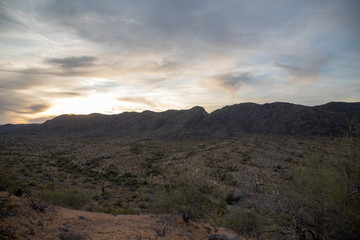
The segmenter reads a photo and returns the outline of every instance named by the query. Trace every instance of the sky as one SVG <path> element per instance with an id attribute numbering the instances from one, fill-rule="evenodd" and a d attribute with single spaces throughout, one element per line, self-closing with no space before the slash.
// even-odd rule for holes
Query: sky
<path id="1" fill-rule="evenodd" d="M 116 114 L 127 111 L 163 111 L 169 109 L 186 109 L 196 106 L 202 106 L 209 112 L 224 106 L 245 102 L 265 103 L 272 102 L 288 102 L 310 106 L 322 104 L 332 101 L 360 102 L 360 0 L 151 0 L 26 0 L 0 0 L 0 124 L 13 123 L 40 123 L 62 114 L 87 114 L 91 113 Z"/>

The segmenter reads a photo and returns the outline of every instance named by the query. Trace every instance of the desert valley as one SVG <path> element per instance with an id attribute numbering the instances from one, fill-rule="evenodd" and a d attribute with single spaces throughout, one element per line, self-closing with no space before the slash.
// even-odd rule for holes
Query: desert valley
<path id="1" fill-rule="evenodd" d="M 199 107 L 180 111 L 129 113 L 111 116 L 101 115 L 61 116 L 38 125 L 0 125 L 2 133 L 0 137 L 1 189 L 10 193 L 1 195 L 1 211 L 0 234 L 3 239 L 140 239 L 221 239 L 226 236 L 230 239 L 327 239 L 355 239 L 359 236 L 360 186 L 359 103 L 332 103 L 314 108 L 282 103 L 264 104 L 242 104 L 229 106 L 209 114 Z"/>
<path id="2" fill-rule="evenodd" d="M 143 240 L 346 240 L 360 240 L 360 0 L 305 0 L 299 1 L 277 0 L 136 0 L 0 0 L 0 239 L 116 240 L 120 239 Z"/>

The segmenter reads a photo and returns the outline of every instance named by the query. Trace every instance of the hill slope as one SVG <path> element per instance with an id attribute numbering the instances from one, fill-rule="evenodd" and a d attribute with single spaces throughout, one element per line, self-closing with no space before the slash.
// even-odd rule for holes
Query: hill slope
<path id="1" fill-rule="evenodd" d="M 93 239 L 104 239 L 108 240 L 113 239 L 169 239 L 173 240 L 188 239 L 206 239 L 215 234 L 229 234 L 235 237 L 237 235 L 231 231 L 223 228 L 216 229 L 208 224 L 190 222 L 189 224 L 185 224 L 181 217 L 170 215 L 118 215 L 116 216 L 102 213 L 74 210 L 58 207 L 52 207 L 48 206 L 42 211 L 32 208 L 38 204 L 47 204 L 37 200 L 35 203 L 25 198 L 21 198 L 14 196 L 9 197 L 7 192 L 0 192 L 0 200 L 2 204 L 0 209 L 2 218 L 0 225 L 0 239 L 76 239 L 80 240 Z"/>
<path id="2" fill-rule="evenodd" d="M 62 115 L 41 124 L 23 125 L 13 125 L 9 124 L 0 126 L 0 134 L 37 135 L 43 135 L 90 136 L 100 136 L 111 135 L 123 137 L 128 137 L 173 139 L 196 138 L 231 137 L 254 133 L 259 134 L 294 135 L 335 136 L 342 136 L 347 130 L 351 120 L 360 121 L 360 103 L 351 103 L 333 102 L 323 105 L 311 107 L 287 103 L 276 103 L 267 104 L 243 103 L 225 107 L 208 114 L 203 107 L 194 107 L 188 110 L 170 110 L 163 112 L 158 112 L 145 111 L 140 113 L 132 112 L 127 112 L 116 115 L 91 114 L 87 115 Z"/>

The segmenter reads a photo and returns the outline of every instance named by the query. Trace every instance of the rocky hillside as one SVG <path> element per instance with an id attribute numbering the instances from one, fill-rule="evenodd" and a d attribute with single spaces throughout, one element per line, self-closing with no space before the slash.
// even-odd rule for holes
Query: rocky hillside
<path id="1" fill-rule="evenodd" d="M 91 137 L 107 136 L 112 135 L 119 137 L 126 137 L 174 139 L 198 138 L 231 137 L 254 133 L 259 134 L 292 135 L 333 136 L 342 136 L 347 132 L 350 121 L 360 121 L 360 103 L 351 103 L 333 102 L 323 105 L 312 107 L 287 103 L 276 103 L 267 104 L 243 103 L 225 107 L 209 114 L 201 107 L 194 107 L 188 110 L 170 110 L 163 112 L 144 111 L 140 113 L 132 112 L 127 112 L 116 115 L 91 114 L 87 115 L 62 115 L 41 124 L 23 125 L 13 125 L 9 124 L 0 126 L 0 134 L 39 135 L 59 135 Z"/>

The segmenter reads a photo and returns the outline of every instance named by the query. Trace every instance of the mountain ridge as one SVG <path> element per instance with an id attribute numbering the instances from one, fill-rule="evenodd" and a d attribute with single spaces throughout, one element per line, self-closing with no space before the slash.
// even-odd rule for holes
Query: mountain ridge
<path id="1" fill-rule="evenodd" d="M 186 110 L 169 110 L 161 112 L 155 112 L 147 110 L 142 112 L 127 112 L 111 115 L 95 113 L 87 115 L 60 115 L 41 124 L 10 124 L 0 125 L 0 135 L 43 135 L 85 137 L 108 136 L 131 137 L 158 139 L 210 138 L 223 138 L 240 136 L 246 134 L 304 135 L 325 136 L 343 136 L 347 131 L 351 121 L 360 121 L 360 103 L 332 102 L 312 107 L 283 102 L 279 102 L 260 104 L 247 102 L 226 106 L 209 113 L 202 107 L 196 106 Z"/>

